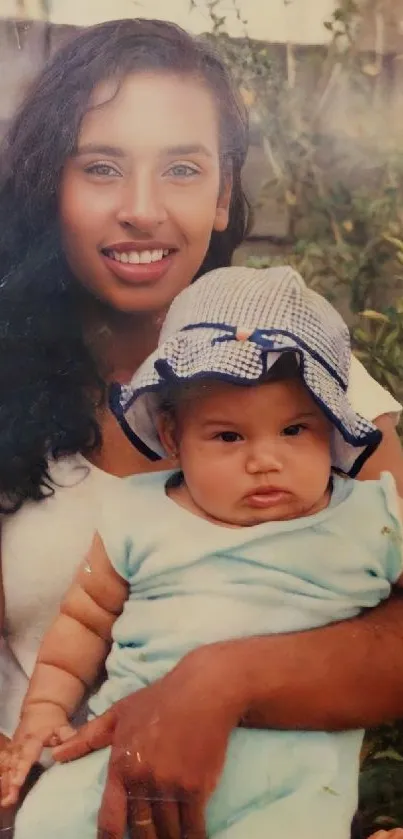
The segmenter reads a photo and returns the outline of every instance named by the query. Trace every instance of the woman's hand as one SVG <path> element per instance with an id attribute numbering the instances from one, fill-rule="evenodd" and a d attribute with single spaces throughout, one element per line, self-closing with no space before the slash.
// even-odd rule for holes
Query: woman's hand
<path id="1" fill-rule="evenodd" d="M 205 839 L 204 812 L 207 801 L 217 785 L 223 768 L 229 736 L 238 723 L 240 711 L 225 676 L 220 655 L 207 655 L 200 650 L 185 657 L 176 668 L 160 681 L 118 702 L 107 713 L 83 727 L 75 737 L 54 750 L 54 759 L 63 761 L 77 758 L 91 751 L 112 744 L 112 749 L 105 791 L 99 816 L 99 839 L 122 839 L 128 826 L 131 839 L 182 839 Z"/>
<path id="2" fill-rule="evenodd" d="M 37 763 L 44 747 L 59 744 L 68 731 L 71 735 L 75 731 L 70 728 L 66 714 L 61 707 L 47 703 L 38 703 L 29 707 L 23 716 L 12 740 L 0 754 L 1 780 L 1 807 L 6 808 L 10 807 L 18 802 L 20 792 L 33 765 Z"/>

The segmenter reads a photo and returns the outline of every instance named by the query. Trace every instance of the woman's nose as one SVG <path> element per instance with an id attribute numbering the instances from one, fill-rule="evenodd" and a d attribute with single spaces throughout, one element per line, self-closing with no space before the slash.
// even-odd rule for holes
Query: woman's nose
<path id="1" fill-rule="evenodd" d="M 158 184 L 150 175 L 143 174 L 132 179 L 125 186 L 121 196 L 121 202 L 118 210 L 117 217 L 120 224 L 124 226 L 129 226 L 145 232 L 151 232 L 166 220 L 167 216 L 166 210 Z"/>

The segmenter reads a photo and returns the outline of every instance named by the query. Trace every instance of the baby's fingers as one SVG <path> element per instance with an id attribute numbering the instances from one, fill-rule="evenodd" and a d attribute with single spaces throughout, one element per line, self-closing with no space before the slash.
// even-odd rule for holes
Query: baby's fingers
<path id="1" fill-rule="evenodd" d="M 50 745 L 55 746 L 62 744 L 68 740 L 76 734 L 78 730 L 67 724 L 60 727 L 55 733 L 52 738 Z"/>
<path id="2" fill-rule="evenodd" d="M 7 770 L 2 774 L 1 785 L 1 800 L 0 804 L 2 808 L 6 808 L 15 804 L 18 802 L 19 793 L 20 787 L 15 785 L 12 780 L 12 776 L 11 771 Z"/>
<path id="3" fill-rule="evenodd" d="M 8 748 L 0 753 L 0 805 L 3 806 L 3 802 L 7 797 L 9 793 L 9 776 L 11 761 L 11 753 Z"/>
<path id="4" fill-rule="evenodd" d="M 0 805 L 4 807 L 8 806 L 8 803 L 12 804 L 17 800 L 15 796 L 11 794 L 12 765 L 14 757 L 14 753 L 11 745 L 8 750 L 2 753 L 0 757 L 1 773 L 0 783 L 1 789 L 1 794 Z"/>
<path id="5" fill-rule="evenodd" d="M 20 790 L 24 783 L 32 766 L 38 761 L 42 751 L 43 745 L 41 740 L 32 736 L 27 736 L 24 740 L 10 748 L 8 762 L 2 771 L 1 784 L 1 790 L 2 794 L 1 803 L 1 807 L 8 807 L 18 802 Z"/>

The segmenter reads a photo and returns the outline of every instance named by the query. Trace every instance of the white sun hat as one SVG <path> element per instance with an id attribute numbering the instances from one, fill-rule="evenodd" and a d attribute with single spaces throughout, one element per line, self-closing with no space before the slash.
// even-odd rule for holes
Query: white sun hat
<path id="1" fill-rule="evenodd" d="M 155 459 L 166 455 L 157 435 L 155 422 L 159 390 L 170 383 L 189 382 L 196 379 L 214 378 L 240 385 L 255 384 L 264 377 L 282 353 L 291 351 L 296 355 L 303 381 L 314 399 L 333 424 L 332 453 L 333 466 L 352 476 L 357 473 L 366 459 L 376 448 L 382 437 L 381 432 L 372 424 L 353 410 L 347 398 L 347 391 L 351 357 L 349 333 L 346 324 L 326 299 L 308 288 L 298 273 L 290 267 L 262 269 L 235 267 L 214 270 L 200 278 L 177 297 L 170 307 L 161 332 L 158 347 L 143 363 L 128 385 L 114 387 L 111 393 L 111 407 L 126 432 L 147 455 Z"/>

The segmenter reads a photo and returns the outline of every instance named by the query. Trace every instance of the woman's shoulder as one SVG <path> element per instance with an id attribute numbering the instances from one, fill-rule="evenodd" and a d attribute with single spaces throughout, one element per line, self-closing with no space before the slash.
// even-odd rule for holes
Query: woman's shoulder
<path id="1" fill-rule="evenodd" d="M 349 399 L 353 409 L 367 419 L 371 421 L 385 414 L 391 414 L 395 416 L 397 420 L 401 412 L 402 407 L 398 401 L 370 375 L 362 363 L 352 354 L 351 361 L 348 394 Z"/>
<path id="2" fill-rule="evenodd" d="M 2 527 L 2 542 L 7 557 L 11 545 L 19 554 L 19 546 L 32 538 L 38 541 L 38 535 L 51 542 L 56 535 L 75 544 L 81 533 L 86 537 L 87 532 L 92 531 L 100 501 L 107 492 L 113 493 L 115 489 L 123 480 L 107 473 L 94 466 L 82 456 L 78 454 L 55 459 L 50 459 L 48 463 L 48 471 L 51 482 L 47 495 L 39 501 L 27 500 L 16 513 L 4 517 Z"/>
<path id="3" fill-rule="evenodd" d="M 48 470 L 53 486 L 54 493 L 59 489 L 70 488 L 81 485 L 90 479 L 91 482 L 101 483 L 120 480 L 119 478 L 101 469 L 79 453 L 58 458 L 49 458 L 48 463 Z"/>

